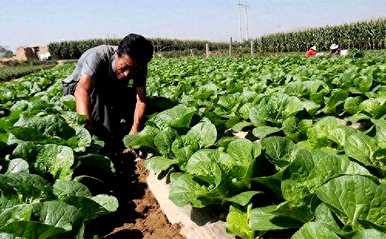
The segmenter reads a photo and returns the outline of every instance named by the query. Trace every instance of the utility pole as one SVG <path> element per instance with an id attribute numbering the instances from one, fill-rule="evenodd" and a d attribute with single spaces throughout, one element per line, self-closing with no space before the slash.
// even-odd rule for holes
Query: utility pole
<path id="1" fill-rule="evenodd" d="M 243 40 L 242 22 L 242 8 L 241 1 L 239 0 L 237 6 L 238 4 L 239 10 L 239 28 L 240 38 L 240 42 L 244 41 Z"/>
<path id="2" fill-rule="evenodd" d="M 248 31 L 248 10 L 249 6 L 246 1 L 239 0 L 237 5 L 239 8 L 239 22 L 240 38 L 241 43 L 244 40 L 248 40 L 249 36 Z M 244 28 L 244 23 L 245 25 L 245 31 Z"/>
<path id="3" fill-rule="evenodd" d="M 232 37 L 230 37 L 229 48 L 229 55 L 231 58 L 232 54 Z"/>
<path id="4" fill-rule="evenodd" d="M 249 24 L 248 19 L 249 21 L 248 16 L 248 7 L 249 7 L 246 3 L 244 9 L 245 10 L 245 14 L 246 30 L 246 42 L 249 38 L 249 33 L 248 24 L 249 26 L 248 22 Z"/>

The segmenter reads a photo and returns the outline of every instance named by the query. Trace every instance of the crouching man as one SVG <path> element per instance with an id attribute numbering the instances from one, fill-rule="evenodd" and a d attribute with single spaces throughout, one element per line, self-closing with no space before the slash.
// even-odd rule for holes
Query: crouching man
<path id="1" fill-rule="evenodd" d="M 75 96 L 76 104 L 76 112 L 87 117 L 86 127 L 92 133 L 96 135 L 105 141 L 105 148 L 111 152 L 119 152 L 123 150 L 122 137 L 128 133 L 135 134 L 140 130 L 146 106 L 146 88 L 147 66 L 153 55 L 153 48 L 152 43 L 140 35 L 134 34 L 129 34 L 120 42 L 118 46 L 102 45 L 92 48 L 83 53 L 79 59 L 75 69 L 72 74 L 63 81 L 63 89 L 65 95 L 70 94 Z"/>

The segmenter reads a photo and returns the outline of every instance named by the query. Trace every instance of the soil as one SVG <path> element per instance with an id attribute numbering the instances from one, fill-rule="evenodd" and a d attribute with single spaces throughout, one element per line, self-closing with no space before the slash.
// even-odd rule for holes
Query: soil
<path id="1" fill-rule="evenodd" d="M 135 239 L 139 238 L 150 239 L 181 239 L 185 238 L 180 234 L 180 226 L 175 224 L 170 224 L 158 204 L 156 200 L 147 186 L 146 181 L 148 172 L 144 166 L 144 159 L 135 157 L 132 153 L 127 153 L 115 160 L 115 165 L 117 177 L 113 181 L 115 187 L 114 191 L 117 192 L 115 196 L 118 198 L 120 205 L 116 213 L 105 217 L 99 218 L 88 225 L 90 231 L 106 239 L 114 239 L 119 238 L 126 239 Z"/>

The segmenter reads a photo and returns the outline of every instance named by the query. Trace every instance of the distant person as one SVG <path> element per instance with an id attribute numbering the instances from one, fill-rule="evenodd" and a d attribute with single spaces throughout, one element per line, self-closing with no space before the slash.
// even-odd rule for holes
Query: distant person
<path id="1" fill-rule="evenodd" d="M 134 34 L 129 34 L 121 40 L 118 46 L 102 45 L 89 49 L 82 54 L 78 61 L 75 69 L 72 74 L 63 81 L 64 95 L 70 94 L 75 96 L 76 104 L 76 111 L 87 118 L 86 128 L 106 142 L 105 147 L 115 153 L 123 148 L 122 139 L 124 135 L 129 133 L 133 135 L 140 131 L 141 126 L 146 106 L 146 89 L 147 65 L 153 57 L 153 48 L 152 43 L 140 35 Z M 130 83 L 133 87 L 129 87 Z"/>
<path id="2" fill-rule="evenodd" d="M 305 55 L 307 58 L 310 57 L 315 57 L 317 55 L 317 51 L 316 46 L 311 46 L 313 47 L 310 47 L 308 51 L 307 51 Z"/>
<path id="3" fill-rule="evenodd" d="M 333 56 L 344 56 L 348 55 L 348 52 L 350 52 L 346 49 L 341 49 L 339 45 L 334 43 L 330 47 L 330 55 Z"/>
<path id="4" fill-rule="evenodd" d="M 330 47 L 330 55 L 335 56 L 339 56 L 340 54 L 341 49 L 340 48 L 338 44 L 333 43 Z"/>

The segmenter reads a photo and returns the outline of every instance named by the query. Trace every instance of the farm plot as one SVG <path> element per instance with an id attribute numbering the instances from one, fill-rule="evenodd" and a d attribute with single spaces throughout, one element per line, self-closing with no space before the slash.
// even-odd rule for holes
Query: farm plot
<path id="1" fill-rule="evenodd" d="M 133 238 L 163 238 L 178 237 L 179 228 L 169 224 L 138 175 L 144 175 L 144 170 L 135 170 L 134 157 L 127 154 L 113 160 L 99 153 L 104 144 L 93 136 L 83 127 L 85 120 L 75 112 L 75 103 L 73 97 L 63 97 L 60 80 L 72 72 L 74 65 L 63 65 L 50 70 L 44 71 L 13 81 L 0 84 L 0 238 L 28 238 L 32 239 L 55 238 L 106 238 L 126 237 Z M 156 214 L 157 219 L 150 218 L 149 214 Z M 159 237 L 153 237 L 155 232 Z"/>
<path id="2" fill-rule="evenodd" d="M 385 238 L 385 208 L 386 120 L 386 59 L 384 54 L 369 54 L 362 58 L 349 58 L 305 59 L 301 57 L 265 58 L 155 59 L 150 66 L 148 88 L 149 96 L 148 119 L 142 132 L 135 136 L 125 136 L 124 143 L 129 148 L 140 148 L 153 156 L 145 161 L 146 167 L 171 181 L 170 200 L 179 206 L 190 205 L 196 208 L 211 208 L 217 210 L 227 224 L 227 231 L 242 238 Z M 71 72 L 73 65 L 64 65 L 17 80 L 0 84 L 0 238 L 91 238 L 96 234 L 108 237 L 157 238 L 177 237 L 178 227 L 169 225 L 148 191 L 144 190 L 143 169 L 137 169 L 138 179 L 130 175 L 126 178 L 111 176 L 133 173 L 133 166 L 117 167 L 116 162 L 98 152 L 104 145 L 84 128 L 84 119 L 74 112 L 75 104 L 73 97 L 62 97 L 60 80 Z M 129 215 L 131 222 L 118 226 L 113 221 Z M 152 215 L 159 215 L 158 230 L 150 226 L 156 221 Z M 121 164 L 134 163 L 133 157 L 120 160 Z M 104 226 L 117 226 L 106 233 Z M 133 180 L 129 184 L 123 180 Z M 128 186 L 134 186 L 130 192 Z"/>
<path id="3" fill-rule="evenodd" d="M 154 156 L 146 161 L 146 166 L 153 171 L 167 176 L 171 182 L 170 198 L 177 206 L 191 205 L 197 208 L 211 207 L 220 208 L 227 223 L 227 231 L 242 238 L 367 238 L 384 238 L 386 222 L 386 188 L 384 181 L 386 166 L 385 140 L 386 120 L 386 59 L 384 54 L 376 54 L 357 59 L 349 58 L 304 59 L 300 57 L 252 59 L 213 58 L 209 59 L 164 59 L 153 62 L 148 87 L 150 94 L 154 96 L 152 106 L 165 111 L 149 116 L 143 131 L 136 136 L 126 136 L 124 142 L 128 148 L 142 148 Z"/>

